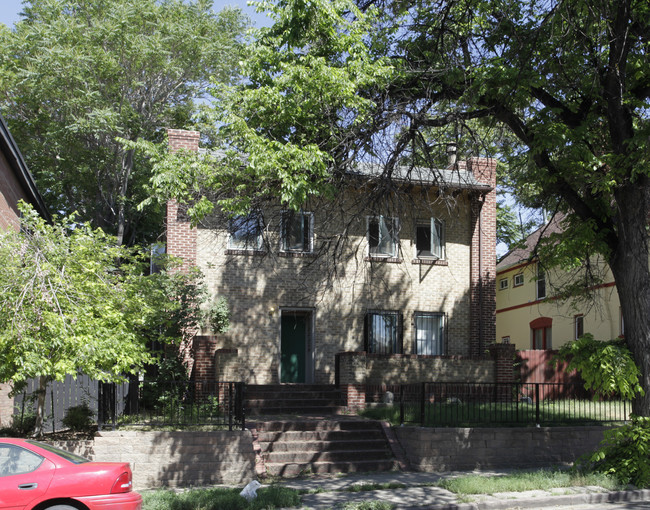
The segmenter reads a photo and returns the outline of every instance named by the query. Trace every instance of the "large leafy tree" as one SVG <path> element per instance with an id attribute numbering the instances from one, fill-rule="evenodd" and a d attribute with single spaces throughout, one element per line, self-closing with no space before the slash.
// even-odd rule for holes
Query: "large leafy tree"
<path id="1" fill-rule="evenodd" d="M 244 171 L 238 158 L 221 158 L 210 171 L 182 173 L 178 166 L 161 164 L 154 182 L 161 193 L 170 192 L 187 201 L 201 200 L 200 188 L 206 185 L 224 208 L 246 207 L 253 198 L 271 195 L 296 208 L 309 196 L 327 193 L 350 162 L 376 162 L 389 180 L 396 165 L 411 162 L 436 165 L 437 144 L 448 140 L 449 126 L 456 138 L 471 121 L 508 130 L 512 137 L 501 149 L 508 161 L 509 179 L 520 200 L 527 205 L 565 213 L 565 234 L 551 239 L 550 249 L 539 251 L 545 263 L 577 264 L 599 253 L 609 265 L 616 280 L 624 320 L 626 341 L 640 369 L 645 396 L 636 398 L 634 411 L 650 416 L 650 277 L 647 221 L 650 202 L 649 114 L 650 100 L 650 5 L 644 0 L 344 0 L 281 0 L 261 5 L 271 10 L 275 25 L 261 31 L 245 68 L 251 82 L 224 95 L 231 107 L 219 110 L 224 145 L 248 156 Z M 234 190 L 246 200 L 234 200 L 224 191 Z M 481 154 L 480 144 L 471 152 Z"/>
<path id="2" fill-rule="evenodd" d="M 0 107 L 51 210 L 67 214 L 77 210 L 80 218 L 117 236 L 120 243 L 148 240 L 160 233 L 163 212 L 152 207 L 139 210 L 134 207 L 145 198 L 144 184 L 151 177 L 148 162 L 122 146 L 118 140 L 162 140 L 165 126 L 178 127 L 190 126 L 197 99 L 203 97 L 210 82 L 229 83 L 236 75 L 247 22 L 241 11 L 229 8 L 217 13 L 212 10 L 212 0 L 103 0 L 27 0 L 22 18 L 12 30 L 0 25 Z"/>
<path id="3" fill-rule="evenodd" d="M 38 378 L 40 389 L 44 390 L 48 381 L 61 380 L 68 374 L 75 375 L 82 373 L 102 381 L 114 381 L 152 360 L 141 332 L 154 313 L 152 287 L 144 278 L 138 254 L 115 244 L 115 239 L 85 224 L 78 224 L 73 216 L 49 225 L 33 209 L 22 206 L 23 228 L 18 232 L 10 231 L 0 234 L 0 257 L 3 262 L 0 269 L 0 380 L 18 385 L 30 378 Z M 45 394 L 42 390 L 39 395 L 37 418 L 37 433 L 42 426 Z"/>

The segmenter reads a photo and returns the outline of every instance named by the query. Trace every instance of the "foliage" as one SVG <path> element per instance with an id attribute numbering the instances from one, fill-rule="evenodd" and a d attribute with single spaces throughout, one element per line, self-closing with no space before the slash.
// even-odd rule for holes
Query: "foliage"
<path id="1" fill-rule="evenodd" d="M 561 347 L 555 360 L 559 362 L 560 360 L 569 362 L 567 370 L 577 370 L 585 382 L 585 388 L 596 391 L 595 397 L 617 395 L 626 400 L 632 400 L 639 393 L 643 394 L 644 391 L 639 382 L 640 372 L 629 349 L 622 338 L 609 341 L 598 341 L 590 334 L 586 334 L 578 340 L 568 342 Z"/>
<path id="2" fill-rule="evenodd" d="M 228 8 L 218 13 L 213 12 L 211 0 L 109 0 L 98 2 L 79 0 L 28 0 L 23 7 L 24 15 L 12 30 L 0 29 L 0 107 L 50 209 L 68 214 L 79 210 L 79 218 L 118 236 L 118 242 L 151 241 L 159 234 L 163 210 L 153 206 L 137 212 L 135 206 L 147 196 L 144 186 L 150 176 L 150 163 L 121 145 L 116 138 L 134 141 L 141 139 L 162 140 L 162 126 L 190 126 L 197 108 L 195 101 L 205 95 L 211 83 L 228 83 L 235 79 L 247 21 L 239 9 Z"/>
<path id="3" fill-rule="evenodd" d="M 239 493 L 242 489 L 232 488 L 196 489 L 180 493 L 164 490 L 152 491 L 143 493 L 144 507 L 148 510 L 192 510 L 200 508 L 206 510 L 256 510 L 297 507 L 300 503 L 300 497 L 297 491 L 283 487 L 275 486 L 259 488 L 257 492 L 258 497 L 250 502 L 246 501 Z"/>
<path id="4" fill-rule="evenodd" d="M 73 431 L 86 431 L 93 427 L 94 423 L 94 412 L 85 402 L 79 405 L 68 408 L 62 422 L 64 425 Z"/>
<path id="5" fill-rule="evenodd" d="M 9 231 L 0 234 L 0 257 L 3 261 L 0 272 L 0 380 L 18 383 L 29 378 L 40 377 L 62 381 L 67 374 L 82 373 L 105 382 L 120 379 L 124 373 L 131 373 L 151 358 L 138 331 L 145 323 L 152 310 L 144 283 L 140 254 L 134 250 L 116 246 L 114 238 L 77 221 L 73 215 L 49 225 L 31 208 L 22 204 L 21 209 L 23 227 L 20 232 Z"/>
<path id="6" fill-rule="evenodd" d="M 640 488 L 650 487 L 650 419 L 635 416 L 630 423 L 624 426 L 606 430 L 599 449 L 592 454 L 581 459 L 577 465 L 578 469 L 600 472 L 615 477 L 623 484 L 632 484 Z"/>

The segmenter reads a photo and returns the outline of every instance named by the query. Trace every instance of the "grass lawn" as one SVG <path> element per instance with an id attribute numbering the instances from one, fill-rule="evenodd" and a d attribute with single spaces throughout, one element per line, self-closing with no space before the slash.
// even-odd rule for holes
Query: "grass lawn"
<path id="1" fill-rule="evenodd" d="M 143 510 L 271 510 L 279 508 L 298 506 L 300 502 L 300 493 L 295 490 L 277 486 L 271 486 L 258 489 L 257 498 L 249 502 L 239 494 L 242 488 L 227 488 L 193 489 L 181 492 L 176 492 L 169 490 L 159 490 L 142 492 L 143 500 Z"/>

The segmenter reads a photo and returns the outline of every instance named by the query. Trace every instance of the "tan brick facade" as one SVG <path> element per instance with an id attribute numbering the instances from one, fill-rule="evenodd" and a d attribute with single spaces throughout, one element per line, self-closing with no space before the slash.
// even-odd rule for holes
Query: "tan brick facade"
<path id="1" fill-rule="evenodd" d="M 306 382 L 334 383 L 336 353 L 364 350 L 364 318 L 368 310 L 401 312 L 403 354 L 414 354 L 414 313 L 421 312 L 444 314 L 445 326 L 444 350 L 446 356 L 461 358 L 485 356 L 478 350 L 479 338 L 484 348 L 494 341 L 494 282 L 486 280 L 494 277 L 496 212 L 488 210 L 495 205 L 492 193 L 458 189 L 443 200 L 435 188 L 411 188 L 409 193 L 371 206 L 365 198 L 371 190 L 366 183 L 355 182 L 335 201 L 306 203 L 304 211 L 313 213 L 313 253 L 287 253 L 282 250 L 281 210 L 270 208 L 263 211 L 263 247 L 258 250 L 229 250 L 228 218 L 216 214 L 196 229 L 190 229 L 178 214 L 174 204 L 168 206 L 168 252 L 183 257 L 187 264 L 195 263 L 203 270 L 211 295 L 227 297 L 232 315 L 231 328 L 226 334 L 217 336 L 211 346 L 215 372 L 223 381 L 232 378 L 258 384 L 280 382 L 280 342 L 282 315 L 296 313 L 306 317 L 308 333 Z M 379 215 L 399 219 L 399 251 L 395 257 L 379 259 L 368 257 L 368 218 Z M 434 217 L 444 223 L 446 253 L 442 260 L 424 262 L 415 256 L 415 229 L 417 221 Z M 470 163 L 480 183 L 494 185 L 494 162 L 476 159 Z M 170 131 L 170 147 L 175 148 L 180 142 L 173 141 L 174 132 Z M 415 365 L 416 356 L 406 356 L 406 364 Z"/>

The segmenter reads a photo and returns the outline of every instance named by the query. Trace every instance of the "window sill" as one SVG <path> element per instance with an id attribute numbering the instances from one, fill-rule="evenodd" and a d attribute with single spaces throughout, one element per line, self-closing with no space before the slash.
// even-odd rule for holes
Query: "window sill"
<path id="1" fill-rule="evenodd" d="M 255 256 L 260 256 L 265 254 L 266 252 L 263 250 L 256 250 L 236 249 L 227 249 L 226 251 L 226 255 L 232 255 Z"/>
<path id="2" fill-rule="evenodd" d="M 278 254 L 279 257 L 290 258 L 316 258 L 317 254 L 313 252 L 290 251 L 280 251 Z"/>
<path id="3" fill-rule="evenodd" d="M 438 259 L 416 258 L 417 259 L 412 259 L 412 264 L 419 265 L 444 266 L 448 266 L 448 260 Z"/>
<path id="4" fill-rule="evenodd" d="M 400 258 L 391 257 L 375 256 L 367 256 L 366 258 L 365 256 L 365 261 L 374 262 L 380 262 L 398 264 L 402 263 L 404 261 Z"/>

